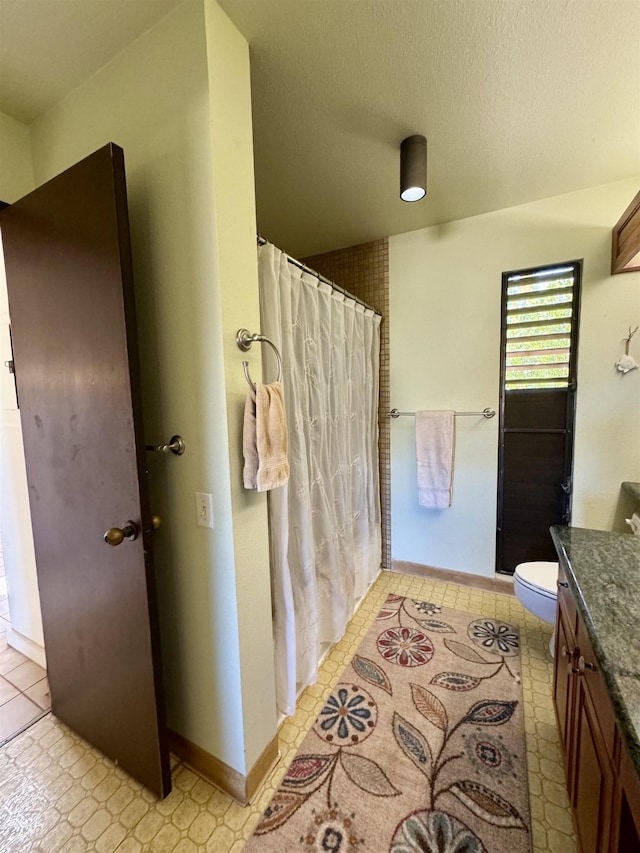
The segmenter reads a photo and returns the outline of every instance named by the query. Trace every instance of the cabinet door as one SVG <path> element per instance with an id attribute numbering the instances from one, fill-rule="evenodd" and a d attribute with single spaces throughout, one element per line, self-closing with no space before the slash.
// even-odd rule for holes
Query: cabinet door
<path id="1" fill-rule="evenodd" d="M 562 607 L 559 606 L 557 615 L 556 638 L 556 653 L 554 663 L 554 698 L 561 742 L 564 748 L 565 758 L 565 770 L 569 780 L 570 740 L 570 727 L 569 723 L 571 710 L 570 692 L 571 684 L 570 668 L 575 644 L 573 636 L 566 623 Z"/>
<path id="2" fill-rule="evenodd" d="M 614 827 L 612 851 L 616 853 L 627 853 L 640 850 L 640 780 L 637 773 L 628 756 L 627 752 L 624 746 L 621 750 L 619 774 L 619 788 L 616 806 L 614 813 Z"/>
<path id="3" fill-rule="evenodd" d="M 575 693 L 573 719 L 572 774 L 570 789 L 582 853 L 605 853 L 609 850 L 612 796 L 614 781 L 614 773 L 600 728 L 596 711 L 584 676 L 575 675 Z"/>

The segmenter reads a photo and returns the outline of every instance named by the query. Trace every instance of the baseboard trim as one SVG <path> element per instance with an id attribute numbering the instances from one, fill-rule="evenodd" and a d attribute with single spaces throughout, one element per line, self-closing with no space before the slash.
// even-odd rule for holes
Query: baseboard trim
<path id="1" fill-rule="evenodd" d="M 199 746 L 169 728 L 168 733 L 170 751 L 191 769 L 244 806 L 249 804 L 256 792 L 280 758 L 277 734 L 269 743 L 255 763 L 246 777 Z"/>
<path id="2" fill-rule="evenodd" d="M 6 640 L 7 644 L 24 655 L 44 669 L 46 669 L 46 656 L 44 648 L 12 627 L 7 629 L 6 634 Z"/>
<path id="3" fill-rule="evenodd" d="M 407 561 L 393 560 L 391 572 L 407 574 L 460 585 L 500 594 L 515 595 L 513 585 L 510 579 L 488 578 L 468 573 L 434 567 Z"/>

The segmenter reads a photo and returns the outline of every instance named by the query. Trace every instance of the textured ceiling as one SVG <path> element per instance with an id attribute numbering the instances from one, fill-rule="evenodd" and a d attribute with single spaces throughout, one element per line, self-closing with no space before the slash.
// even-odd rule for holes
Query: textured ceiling
<path id="1" fill-rule="evenodd" d="M 250 43 L 251 53 L 258 226 L 263 234 L 293 255 L 303 256 L 640 174 L 640 2 L 622 0 L 218 0 Z M 425 200 L 411 205 L 398 200 L 399 144 L 405 136 L 420 132 L 429 138 L 428 194 Z"/>
<path id="2" fill-rule="evenodd" d="M 302 256 L 640 174 L 640 2 L 636 0 L 218 0 L 251 44 L 257 209 L 259 230 L 292 254 Z M 49 108 L 182 1 L 178 0 L 0 0 L 0 110 L 27 124 Z M 429 137 L 428 195 L 423 201 L 409 205 L 398 200 L 399 143 L 413 132 Z"/>
<path id="3" fill-rule="evenodd" d="M 27 125 L 108 62 L 118 53 L 183 0 L 0 0 L 0 110 Z"/>

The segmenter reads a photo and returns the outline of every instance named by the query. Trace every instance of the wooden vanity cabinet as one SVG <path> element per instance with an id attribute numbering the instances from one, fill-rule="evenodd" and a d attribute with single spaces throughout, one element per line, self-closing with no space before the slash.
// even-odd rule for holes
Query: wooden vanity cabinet
<path id="1" fill-rule="evenodd" d="M 617 731 L 614 713 L 604 680 L 598 668 L 588 636 L 576 608 L 561 565 L 559 576 L 558 603 L 556 627 L 556 652 L 554 664 L 554 699 L 559 729 L 564 752 L 566 777 L 581 853 L 629 853 L 640 849 L 640 782 Z"/>

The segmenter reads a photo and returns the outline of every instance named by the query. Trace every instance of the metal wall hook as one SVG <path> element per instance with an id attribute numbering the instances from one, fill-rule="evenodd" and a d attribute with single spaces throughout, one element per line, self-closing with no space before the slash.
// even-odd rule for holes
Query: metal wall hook
<path id="1" fill-rule="evenodd" d="M 258 333 L 252 334 L 246 329 L 239 329 L 236 334 L 236 343 L 239 349 L 245 352 L 249 351 L 254 341 L 267 344 L 273 349 L 277 361 L 278 371 L 277 382 L 282 382 L 282 361 L 281 356 L 275 344 L 268 338 Z M 249 366 L 248 361 L 243 361 L 243 367 L 245 378 L 250 387 L 255 391 L 255 384 L 253 383 L 249 374 Z"/>
<path id="2" fill-rule="evenodd" d="M 168 443 L 161 445 L 149 445 L 145 447 L 147 451 L 162 453 L 166 454 L 170 452 L 180 457 L 185 452 L 186 446 L 183 438 L 179 435 L 173 435 Z"/>

